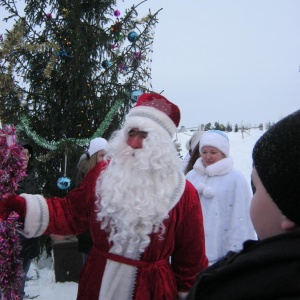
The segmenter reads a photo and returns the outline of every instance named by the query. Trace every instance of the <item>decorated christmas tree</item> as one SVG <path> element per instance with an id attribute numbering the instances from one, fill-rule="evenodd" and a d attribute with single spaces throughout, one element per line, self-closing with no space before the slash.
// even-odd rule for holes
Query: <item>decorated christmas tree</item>
<path id="1" fill-rule="evenodd" d="M 146 1 L 138 3 L 122 12 L 118 9 L 118 1 L 106 0 L 38 0 L 25 0 L 24 12 L 18 11 L 18 0 L 1 0 L 1 10 L 5 9 L 10 15 L 2 21 L 15 20 L 15 26 L 0 35 L 0 119 L 3 124 L 14 124 L 18 129 L 19 136 L 31 143 L 35 151 L 38 182 L 44 195 L 62 195 L 72 188 L 69 178 L 75 171 L 79 156 L 92 139 L 100 136 L 108 139 L 112 132 L 120 127 L 128 110 L 134 105 L 141 92 L 151 91 L 151 57 L 155 26 L 158 22 L 157 18 L 158 12 L 153 13 L 149 10 L 147 15 L 139 16 L 139 9 Z"/>

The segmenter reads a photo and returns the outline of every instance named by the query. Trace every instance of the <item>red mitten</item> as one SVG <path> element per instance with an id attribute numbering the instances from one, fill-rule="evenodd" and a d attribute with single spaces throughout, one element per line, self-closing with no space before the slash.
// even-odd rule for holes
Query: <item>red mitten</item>
<path id="1" fill-rule="evenodd" d="M 6 220 L 8 217 L 11 211 L 4 203 L 4 201 L 0 201 L 0 220 Z"/>
<path id="2" fill-rule="evenodd" d="M 0 217 L 2 220 L 6 220 L 9 215 L 12 211 L 14 211 L 19 215 L 22 220 L 24 220 L 26 212 L 26 202 L 24 198 L 20 196 L 13 194 L 15 195 L 12 195 L 7 198 L 0 201 Z"/>

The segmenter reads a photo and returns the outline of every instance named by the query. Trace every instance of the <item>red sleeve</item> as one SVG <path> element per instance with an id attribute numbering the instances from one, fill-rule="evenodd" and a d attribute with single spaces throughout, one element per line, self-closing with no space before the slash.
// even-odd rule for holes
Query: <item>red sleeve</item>
<path id="1" fill-rule="evenodd" d="M 96 181 L 100 173 L 104 168 L 104 164 L 99 163 L 87 174 L 80 187 L 73 190 L 64 198 L 55 197 L 46 199 L 48 205 L 50 218 L 48 227 L 44 234 L 53 234 L 66 235 L 73 234 L 77 235 L 87 230 L 89 225 L 89 218 L 91 211 L 94 212 L 95 194 Z"/>
<path id="2" fill-rule="evenodd" d="M 202 212 L 198 193 L 192 184 L 187 181 L 185 191 L 176 207 L 179 216 L 178 225 L 175 235 L 175 248 L 171 260 L 172 267 L 176 276 L 178 291 L 181 292 L 185 292 L 189 290 L 195 281 L 197 274 L 208 266 L 208 262 L 205 251 L 205 238 L 204 233 Z"/>

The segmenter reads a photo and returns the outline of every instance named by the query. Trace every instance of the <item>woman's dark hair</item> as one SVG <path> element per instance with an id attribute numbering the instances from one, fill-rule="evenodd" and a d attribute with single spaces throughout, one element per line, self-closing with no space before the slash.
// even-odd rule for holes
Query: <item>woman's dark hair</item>
<path id="1" fill-rule="evenodd" d="M 190 157 L 187 165 L 184 171 L 185 176 L 190 170 L 192 170 L 194 165 L 196 161 L 200 156 L 199 147 L 199 142 L 195 147 Z"/>

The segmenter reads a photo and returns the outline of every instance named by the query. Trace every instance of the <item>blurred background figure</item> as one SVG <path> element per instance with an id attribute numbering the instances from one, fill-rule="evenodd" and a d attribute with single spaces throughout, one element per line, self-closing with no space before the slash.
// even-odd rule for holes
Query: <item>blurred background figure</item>
<path id="1" fill-rule="evenodd" d="M 94 168 L 97 164 L 101 162 L 106 154 L 107 139 L 102 138 L 96 138 L 91 141 L 87 152 L 83 153 L 80 158 L 77 167 L 78 171 L 77 174 L 76 187 L 80 186 L 83 179 L 90 170 Z M 93 245 L 89 230 L 88 230 L 82 234 L 77 236 L 78 240 L 78 251 L 82 253 L 83 257 L 83 265 L 87 258 L 89 252 Z"/>
<path id="2" fill-rule="evenodd" d="M 204 132 L 205 131 L 196 131 L 187 142 L 186 144 L 186 148 L 188 151 L 188 152 L 184 160 L 183 161 L 183 168 L 184 174 L 186 174 L 191 170 L 192 170 L 195 163 L 198 158 L 200 157 L 199 146 L 200 139 Z"/>
<path id="3" fill-rule="evenodd" d="M 22 181 L 18 182 L 18 188 L 16 192 L 19 195 L 24 193 L 29 194 L 36 194 L 39 192 L 38 188 L 36 184 L 34 168 L 32 163 L 34 154 L 32 146 L 26 142 L 21 142 L 20 144 L 23 148 L 22 154 L 25 160 L 24 163 L 26 164 L 24 165 L 26 172 L 27 176 L 23 177 Z M 27 274 L 29 270 L 31 263 L 33 259 L 39 256 L 40 252 L 40 238 L 26 238 L 22 235 L 20 235 L 21 247 L 20 259 L 23 266 L 24 275 L 22 279 L 22 283 L 21 288 L 19 295 L 22 300 L 25 296 L 25 285 Z"/>

